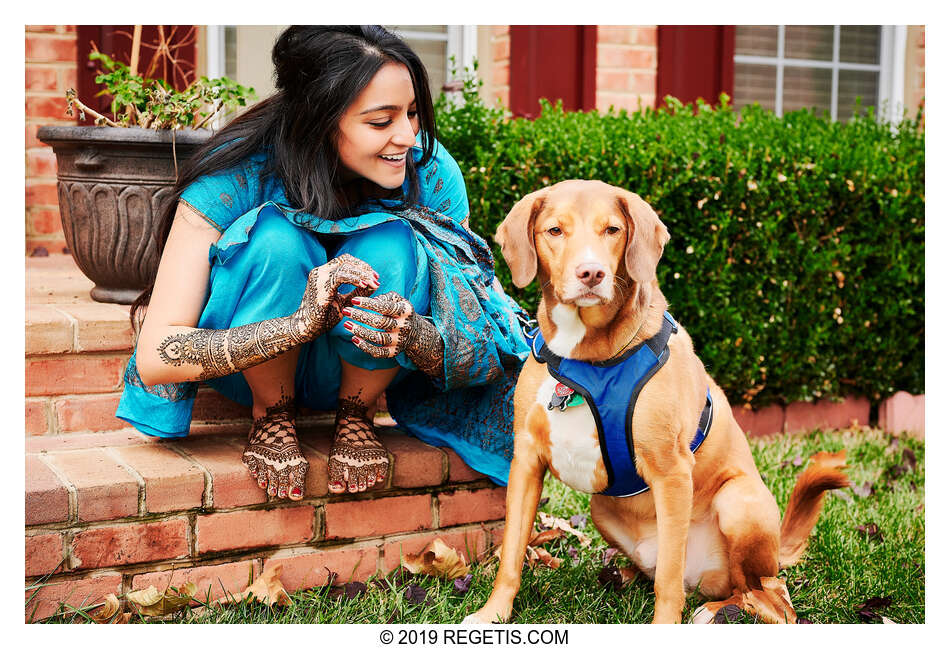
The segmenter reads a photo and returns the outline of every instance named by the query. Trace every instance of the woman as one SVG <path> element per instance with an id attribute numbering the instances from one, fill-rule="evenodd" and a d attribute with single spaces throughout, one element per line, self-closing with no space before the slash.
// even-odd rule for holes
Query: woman
<path id="1" fill-rule="evenodd" d="M 162 257 L 153 286 L 133 305 L 133 320 L 148 306 L 125 378 L 125 389 L 116 414 L 147 434 L 180 438 L 188 433 L 197 383 L 202 381 L 236 401 L 252 407 L 253 422 L 242 460 L 260 487 L 278 498 L 302 499 L 307 467 L 295 434 L 295 405 L 337 411 L 335 433 L 328 461 L 330 492 L 362 491 L 386 480 L 389 456 L 373 432 L 371 407 L 388 387 L 390 410 L 400 426 L 427 442 L 451 446 L 472 466 L 504 484 L 511 455 L 511 397 L 516 373 L 528 353 L 517 322 L 525 313 L 503 292 L 494 277 L 490 249 L 467 227 L 468 199 L 457 164 L 435 139 L 434 115 L 425 67 L 405 43 L 379 26 L 293 26 L 280 35 L 273 50 L 277 91 L 216 134 L 193 158 L 176 185 L 177 199 L 164 220 Z"/>

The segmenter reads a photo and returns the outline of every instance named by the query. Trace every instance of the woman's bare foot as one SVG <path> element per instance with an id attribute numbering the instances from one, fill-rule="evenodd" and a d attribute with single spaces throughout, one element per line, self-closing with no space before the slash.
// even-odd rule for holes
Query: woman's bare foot
<path id="1" fill-rule="evenodd" d="M 306 475 L 309 466 L 307 461 L 303 456 L 296 437 L 295 422 L 295 407 L 293 397 L 284 395 L 276 404 L 267 408 L 264 415 L 254 420 L 249 435 L 249 440 L 242 456 L 242 461 L 261 489 L 266 489 L 269 495 L 298 501 L 303 498 Z"/>
<path id="2" fill-rule="evenodd" d="M 368 413 L 368 406 L 360 397 L 361 391 L 355 395 L 340 399 L 336 420 L 336 430 L 328 464 L 328 488 L 331 493 L 362 492 L 376 484 L 385 482 L 389 468 L 389 460 L 387 452 L 374 433 L 372 418 Z"/>

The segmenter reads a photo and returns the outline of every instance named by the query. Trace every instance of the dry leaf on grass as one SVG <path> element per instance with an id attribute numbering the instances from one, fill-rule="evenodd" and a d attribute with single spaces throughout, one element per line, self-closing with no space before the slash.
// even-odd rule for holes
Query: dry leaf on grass
<path id="1" fill-rule="evenodd" d="M 268 606 L 276 605 L 285 606 L 291 603 L 290 597 L 280 581 L 279 576 L 282 571 L 282 564 L 272 564 L 247 588 L 237 596 L 229 595 L 215 600 L 212 604 L 232 604 L 251 598 Z"/>
<path id="2" fill-rule="evenodd" d="M 425 547 L 421 553 L 405 555 L 402 559 L 401 565 L 413 574 L 422 574 L 451 579 L 456 579 L 468 574 L 469 570 L 465 560 L 460 552 L 446 545 L 440 538 L 436 538 Z"/>
<path id="3" fill-rule="evenodd" d="M 552 556 L 547 550 L 542 547 L 536 547 L 532 549 L 535 551 L 538 561 L 550 568 L 556 569 L 562 564 L 563 560 Z"/>
<path id="4" fill-rule="evenodd" d="M 180 588 L 169 587 L 164 591 L 159 591 L 153 584 L 145 589 L 131 592 L 126 595 L 127 600 L 135 605 L 138 612 L 143 616 L 154 617 L 167 615 L 178 611 L 190 604 L 197 590 L 197 586 L 189 581 Z"/>
<path id="5" fill-rule="evenodd" d="M 556 528 L 546 530 L 536 533 L 529 542 L 529 546 L 540 546 L 553 540 L 564 537 L 564 534 L 563 530 Z"/>
<path id="6" fill-rule="evenodd" d="M 95 622 L 101 624 L 109 623 L 121 610 L 122 606 L 115 594 L 111 593 L 106 596 L 102 605 L 89 614 Z"/>
<path id="7" fill-rule="evenodd" d="M 548 528 L 556 528 L 573 535 L 577 537 L 582 547 L 586 547 L 590 546 L 592 539 L 587 535 L 575 529 L 567 520 L 550 515 L 544 512 L 538 512 L 542 525 Z"/>

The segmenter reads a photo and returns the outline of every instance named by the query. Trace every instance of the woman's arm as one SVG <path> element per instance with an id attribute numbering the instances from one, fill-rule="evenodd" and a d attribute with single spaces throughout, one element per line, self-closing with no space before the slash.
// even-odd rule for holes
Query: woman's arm
<path id="1" fill-rule="evenodd" d="M 210 268 L 207 260 L 208 246 L 218 239 L 219 233 L 183 203 L 178 209 L 163 253 L 151 299 L 137 345 L 137 364 L 140 377 L 146 385 L 204 380 L 238 372 L 271 359 L 322 334 L 339 321 L 341 311 L 348 299 L 356 295 L 364 295 L 379 287 L 375 274 L 367 264 L 345 254 L 311 271 L 300 307 L 293 314 L 225 330 L 195 329 L 197 322 L 204 305 Z M 356 285 L 356 291 L 344 297 L 337 294 L 338 287 L 345 283 Z"/>

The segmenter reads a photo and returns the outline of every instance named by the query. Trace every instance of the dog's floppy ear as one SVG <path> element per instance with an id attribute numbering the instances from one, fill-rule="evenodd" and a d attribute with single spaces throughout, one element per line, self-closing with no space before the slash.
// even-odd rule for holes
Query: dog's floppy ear
<path id="1" fill-rule="evenodd" d="M 527 195 L 517 202 L 497 229 L 494 238 L 501 248 L 502 253 L 511 271 L 513 284 L 520 289 L 526 286 L 534 279 L 537 272 L 537 255 L 534 240 L 534 223 L 543 206 L 548 187 Z"/>
<path id="2" fill-rule="evenodd" d="M 625 262 L 628 275 L 635 281 L 641 284 L 649 284 L 656 276 L 656 267 L 662 255 L 664 247 L 670 238 L 666 227 L 651 207 L 637 195 L 623 190 L 617 198 L 619 208 L 627 220 L 629 227 L 625 256 Z"/>

